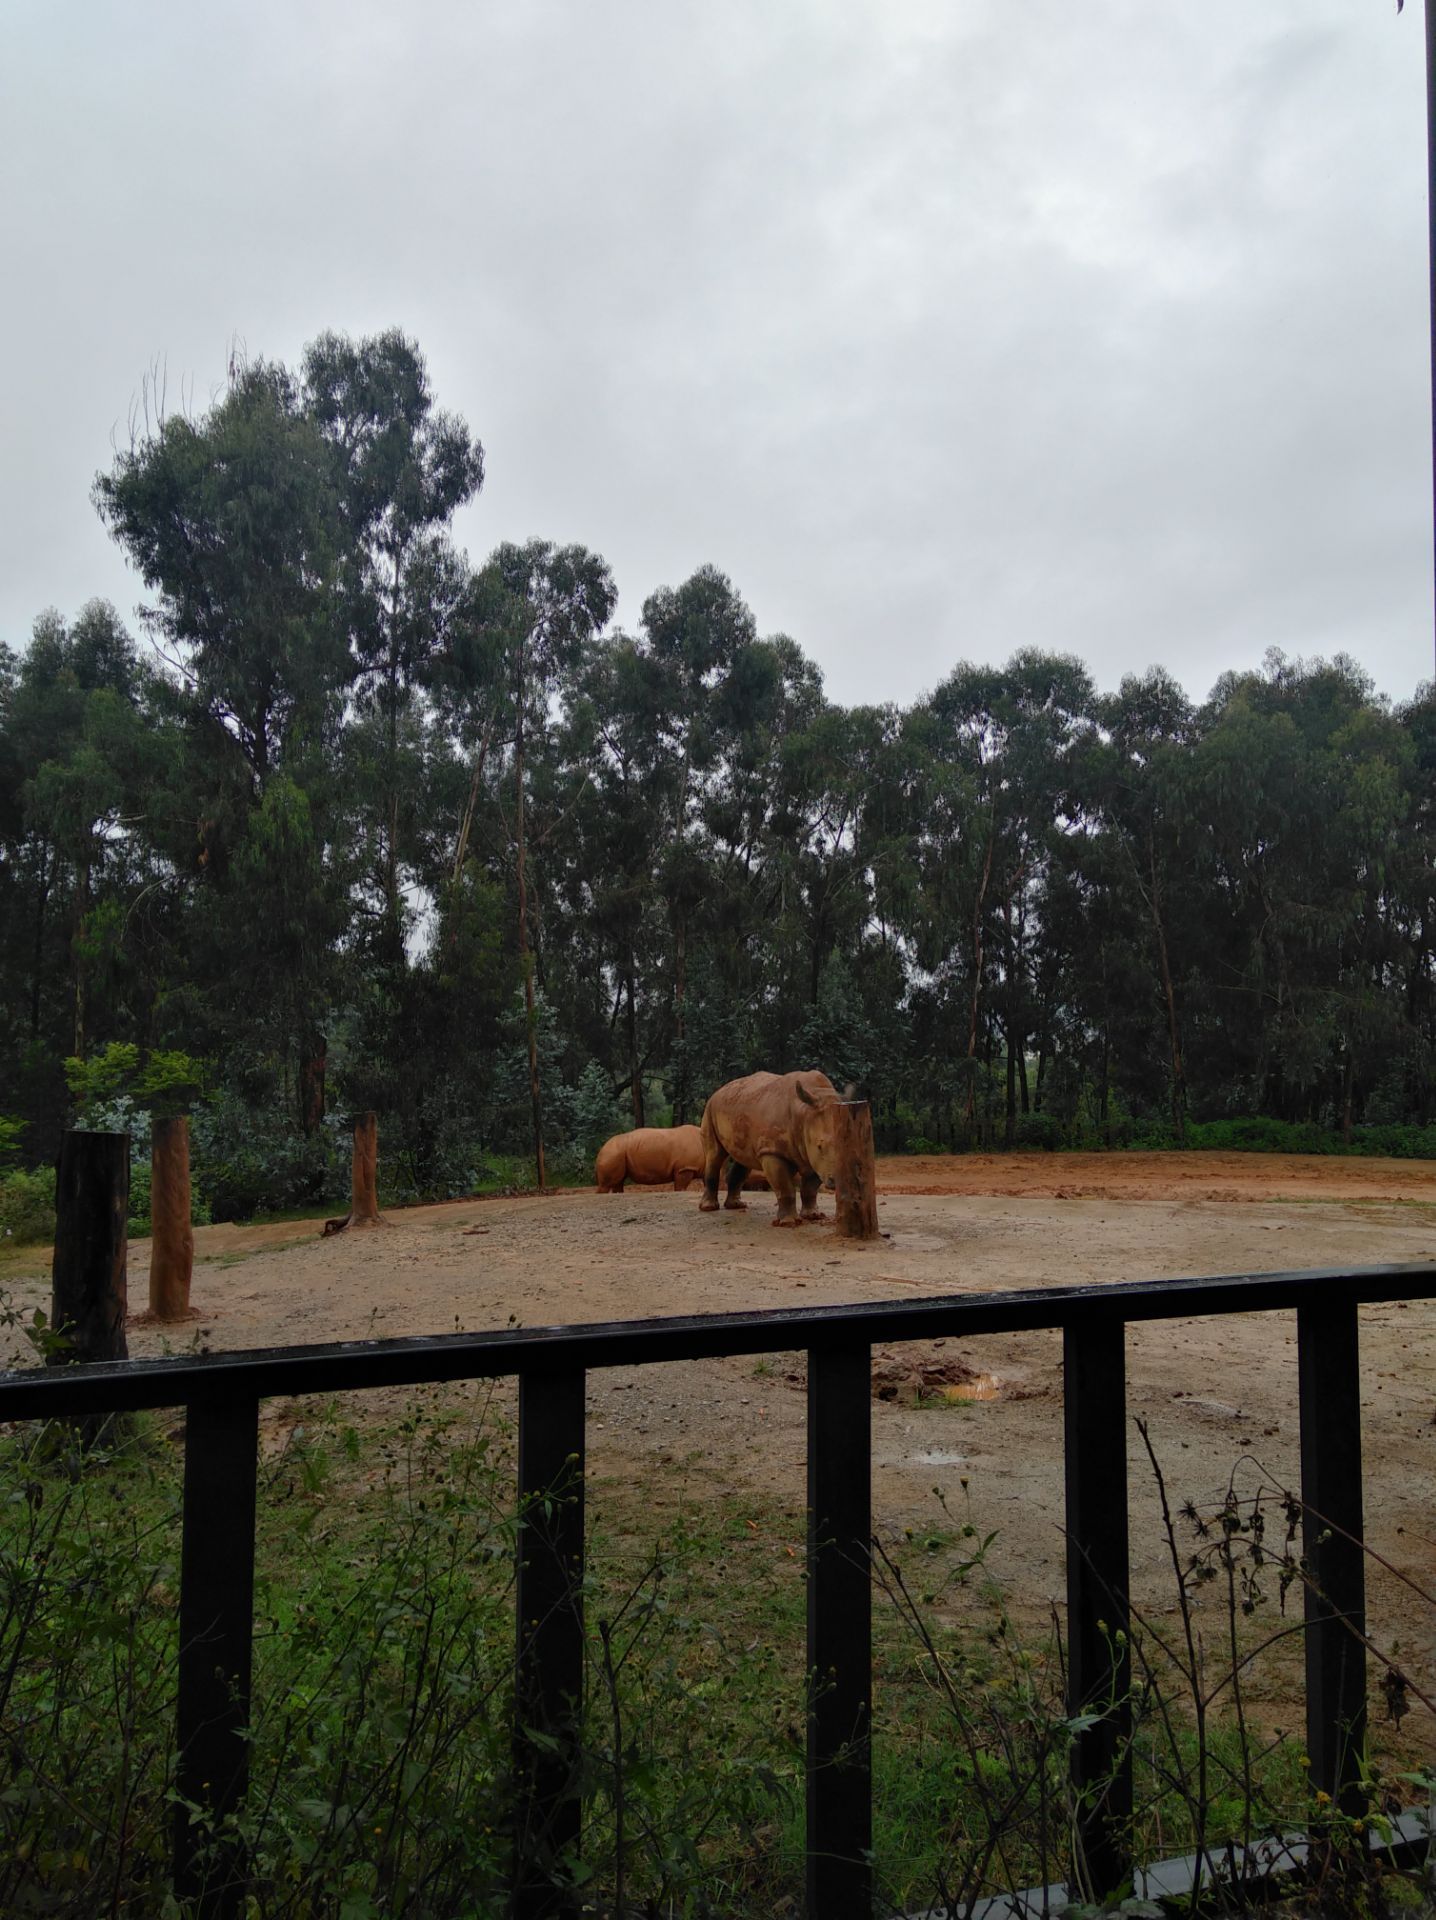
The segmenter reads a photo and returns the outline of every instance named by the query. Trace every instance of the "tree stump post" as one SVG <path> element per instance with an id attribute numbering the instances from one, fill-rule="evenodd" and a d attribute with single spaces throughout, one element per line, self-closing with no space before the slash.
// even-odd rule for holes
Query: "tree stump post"
<path id="1" fill-rule="evenodd" d="M 353 1228 L 376 1228 L 388 1225 L 379 1211 L 377 1197 L 377 1113 L 370 1109 L 355 1116 L 353 1128 L 353 1150 L 351 1166 L 351 1209 L 347 1217 L 326 1221 L 323 1232 L 327 1235 Z"/>
<path id="2" fill-rule="evenodd" d="M 66 1344 L 47 1356 L 47 1365 L 128 1359 L 126 1336 L 129 1169 L 129 1134 L 73 1130 L 64 1134 L 57 1167 L 56 1224 L 52 1274 L 51 1326 L 66 1335 Z"/>
<path id="3" fill-rule="evenodd" d="M 858 1240 L 871 1240 L 879 1237 L 875 1187 L 875 1151 L 870 1107 L 867 1101 L 842 1101 L 838 1108 L 836 1198 L 836 1231 L 838 1236 Z"/>
<path id="4" fill-rule="evenodd" d="M 151 1169 L 151 1261 L 149 1279 L 149 1312 L 157 1321 L 173 1321 L 188 1318 L 194 1249 L 191 1198 L 189 1123 L 188 1116 L 155 1117 L 152 1128 Z"/>

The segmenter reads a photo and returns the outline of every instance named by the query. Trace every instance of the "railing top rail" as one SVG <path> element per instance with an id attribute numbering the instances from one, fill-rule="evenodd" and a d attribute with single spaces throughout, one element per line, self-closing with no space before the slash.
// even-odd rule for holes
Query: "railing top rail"
<path id="1" fill-rule="evenodd" d="M 0 1421 L 171 1406 L 226 1394 L 261 1398 L 498 1377 L 531 1369 L 602 1368 L 789 1350 L 855 1340 L 874 1343 L 1073 1326 L 1094 1318 L 1136 1321 L 1298 1308 L 1338 1297 L 1356 1303 L 1436 1296 L 1436 1261 L 1371 1267 L 1188 1278 L 927 1297 L 923 1299 L 526 1328 L 227 1352 L 0 1373 Z"/>

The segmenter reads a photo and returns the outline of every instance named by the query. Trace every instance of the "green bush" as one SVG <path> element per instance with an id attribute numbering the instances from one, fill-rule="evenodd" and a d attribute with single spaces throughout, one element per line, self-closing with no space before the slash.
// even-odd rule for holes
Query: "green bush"
<path id="1" fill-rule="evenodd" d="M 278 1920 L 433 1920 L 507 1913 L 513 1812 L 513 1463 L 507 1433 L 485 1417 L 414 1407 L 399 1426 L 351 1428 L 333 1406 L 297 1427 L 264 1472 L 259 1509 L 251 1789 L 235 1835 L 217 1835 L 216 1869 L 240 1840 L 250 1912 Z M 7 1760 L 0 1804 L 0 1913 L 179 1916 L 168 1896 L 182 1457 L 143 1422 L 119 1444 L 80 1456 L 62 1430 L 0 1438 L 0 1750 Z M 590 1711 L 583 1762 L 586 1873 L 630 1891 L 634 1910 L 690 1915 L 753 1910 L 721 1898 L 736 1883 L 773 1909 L 760 1887 L 793 1794 L 795 1766 L 781 1722 L 754 1729 L 747 1694 L 727 1683 L 746 1668 L 737 1652 L 690 1645 L 681 1567 L 704 1547 L 679 1538 L 671 1552 L 590 1585 Z M 795 1863 L 786 1857 L 773 1895 L 793 1899 Z M 564 1885 L 576 1862 L 540 1862 Z"/>
<path id="2" fill-rule="evenodd" d="M 16 1171 L 0 1176 L 0 1237 L 20 1244 L 39 1243 L 53 1240 L 55 1228 L 55 1172 L 53 1168 L 43 1168 L 31 1173 Z"/>
<path id="3" fill-rule="evenodd" d="M 1263 1116 L 1241 1116 L 1188 1124 L 1187 1144 L 1196 1150 L 1331 1155 L 1348 1155 L 1428 1159 L 1436 1158 L 1436 1126 L 1385 1124 L 1354 1127 L 1348 1143 L 1339 1130 L 1310 1122 L 1287 1122 Z"/>
<path id="4" fill-rule="evenodd" d="M 1019 1117 L 1015 1131 L 1016 1146 L 1023 1148 L 1039 1148 L 1046 1151 L 1054 1151 L 1063 1141 L 1063 1128 L 1055 1116 L 1044 1112 L 1032 1112 Z"/>

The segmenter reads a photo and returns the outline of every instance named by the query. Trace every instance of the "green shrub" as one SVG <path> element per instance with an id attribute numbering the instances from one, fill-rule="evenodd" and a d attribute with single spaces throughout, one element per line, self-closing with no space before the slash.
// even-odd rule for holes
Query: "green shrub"
<path id="1" fill-rule="evenodd" d="M 0 1237 L 19 1244 L 40 1243 L 53 1240 L 55 1228 L 55 1172 L 53 1168 L 41 1168 L 32 1173 L 16 1171 L 0 1176 Z"/>
<path id="2" fill-rule="evenodd" d="M 1062 1144 L 1064 1130 L 1055 1116 L 1044 1112 L 1032 1112 L 1019 1117 L 1015 1131 L 1015 1144 L 1022 1148 L 1039 1148 L 1046 1151 L 1052 1151 Z"/>
<path id="3" fill-rule="evenodd" d="M 1187 1144 L 1196 1150 L 1213 1151 L 1372 1156 L 1429 1159 L 1436 1158 L 1436 1126 L 1385 1124 L 1354 1127 L 1348 1143 L 1339 1130 L 1310 1122 L 1287 1122 L 1264 1116 L 1239 1116 L 1188 1124 Z"/>

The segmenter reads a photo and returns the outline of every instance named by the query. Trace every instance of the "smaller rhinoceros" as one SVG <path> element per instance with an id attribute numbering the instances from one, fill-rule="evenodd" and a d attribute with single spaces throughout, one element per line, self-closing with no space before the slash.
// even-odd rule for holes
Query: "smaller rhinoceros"
<path id="1" fill-rule="evenodd" d="M 665 1185 L 671 1182 L 674 1190 L 685 1190 L 693 1179 L 702 1176 L 704 1165 L 704 1146 L 700 1127 L 689 1125 L 672 1128 L 642 1128 L 612 1137 L 601 1148 L 595 1160 L 595 1180 L 600 1193 L 622 1192 L 626 1179 L 638 1185 Z"/>

